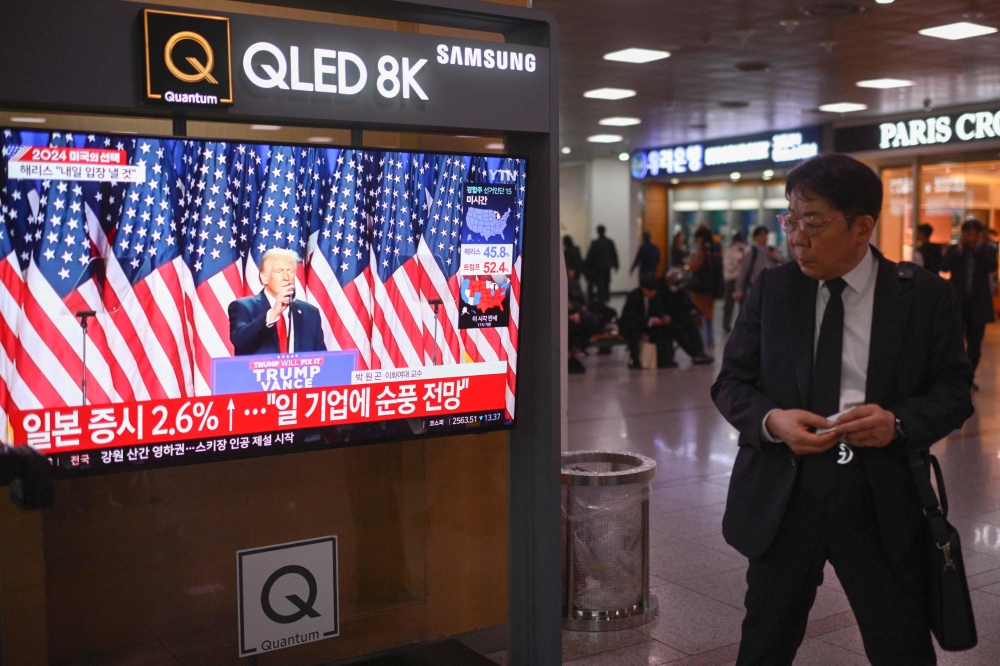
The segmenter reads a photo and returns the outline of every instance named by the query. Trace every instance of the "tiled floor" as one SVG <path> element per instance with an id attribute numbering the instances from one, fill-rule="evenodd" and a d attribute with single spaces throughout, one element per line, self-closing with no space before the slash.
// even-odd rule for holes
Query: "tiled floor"
<path id="1" fill-rule="evenodd" d="M 746 560 L 727 545 L 721 535 L 721 519 L 730 469 L 736 449 L 736 432 L 722 419 L 711 402 L 708 390 L 718 370 L 717 366 L 693 367 L 682 352 L 678 352 L 679 369 L 636 372 L 625 367 L 625 350 L 618 348 L 613 356 L 591 356 L 583 360 L 588 373 L 569 379 L 569 445 L 571 450 L 596 449 L 637 452 L 654 458 L 658 464 L 651 518 L 652 538 L 651 557 L 652 587 L 660 602 L 660 618 L 640 629 L 610 633 L 563 632 L 563 661 L 578 666 L 651 666 L 663 663 L 708 666 L 735 663 L 743 613 Z M 960 430 L 933 447 L 943 466 L 949 490 L 952 521 L 961 532 L 980 638 L 977 649 L 962 653 L 939 652 L 939 665 L 1000 665 L 1000 411 L 997 407 L 1000 372 L 1000 326 L 990 326 L 977 380 L 982 390 L 973 397 L 978 411 Z M 794 663 L 803 666 L 847 666 L 867 664 L 854 616 L 830 566 L 811 613 L 807 636 Z M 490 655 L 497 663 L 505 663 L 505 653 Z"/>

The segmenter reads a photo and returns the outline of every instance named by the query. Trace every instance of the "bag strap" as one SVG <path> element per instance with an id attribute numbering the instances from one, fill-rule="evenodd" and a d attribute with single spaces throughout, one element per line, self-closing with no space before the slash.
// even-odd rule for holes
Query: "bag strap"
<path id="1" fill-rule="evenodd" d="M 747 275 L 747 282 L 746 287 L 749 288 L 753 278 L 753 269 L 755 265 L 757 258 L 758 245 L 755 243 L 751 250 L 752 256 Z"/>
<path id="2" fill-rule="evenodd" d="M 949 543 L 950 539 L 947 521 L 948 506 L 946 493 L 942 474 L 936 457 L 925 452 L 914 452 L 909 455 L 910 465 L 924 514 L 926 518 L 933 538 L 939 548 L 943 548 Z M 941 499 L 939 504 L 939 498 L 930 481 L 930 472 L 927 468 L 928 458 L 934 473 Z"/>

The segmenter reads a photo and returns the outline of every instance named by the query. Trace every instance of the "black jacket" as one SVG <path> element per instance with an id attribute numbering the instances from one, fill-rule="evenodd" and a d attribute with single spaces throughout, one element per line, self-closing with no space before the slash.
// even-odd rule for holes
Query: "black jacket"
<path id="1" fill-rule="evenodd" d="M 658 269 L 661 258 L 660 248 L 654 243 L 649 242 L 642 244 L 638 250 L 634 261 L 630 269 L 630 272 L 639 267 L 640 274 L 649 273 L 655 273 Z"/>
<path id="2" fill-rule="evenodd" d="M 612 268 L 619 269 L 618 254 L 614 243 L 610 238 L 603 236 L 593 240 L 588 250 L 586 261 L 587 274 L 595 276 L 609 274 Z"/>
<path id="3" fill-rule="evenodd" d="M 954 290 L 941 278 L 911 264 L 901 268 L 873 250 L 879 259 L 865 400 L 896 413 L 908 437 L 881 449 L 857 448 L 855 455 L 863 462 L 874 494 L 881 534 L 891 561 L 899 561 L 917 543 L 925 525 L 906 455 L 913 450 L 924 450 L 960 426 L 973 412 L 970 396 L 972 369 L 964 350 L 962 326 Z M 740 432 L 739 447 L 731 478 L 723 528 L 726 541 L 747 557 L 758 557 L 768 549 L 779 527 L 796 479 L 799 458 L 784 443 L 772 444 L 761 439 L 761 422 L 771 409 L 808 408 L 813 356 L 817 281 L 803 275 L 795 261 L 764 271 L 753 285 L 725 349 L 721 372 L 712 388 L 712 396 L 721 413 Z"/>
<path id="4" fill-rule="evenodd" d="M 972 310 L 972 314 L 978 324 L 996 321 L 990 285 L 989 274 L 998 269 L 997 250 L 988 244 L 983 244 L 973 249 L 969 249 L 960 244 L 949 247 L 942 264 L 942 270 L 951 272 L 951 282 L 960 301 L 968 300 Z M 966 252 L 975 252 L 975 266 L 972 283 L 972 294 L 965 294 L 966 282 Z"/>
<path id="5" fill-rule="evenodd" d="M 645 309 L 644 296 L 640 288 L 636 288 L 629 293 L 618 321 L 620 332 L 626 338 L 634 337 L 649 331 L 648 320 L 653 317 L 663 317 L 666 313 L 663 302 L 658 293 L 649 299 L 648 313 Z"/>
<path id="6" fill-rule="evenodd" d="M 942 269 L 943 253 L 943 249 L 942 244 L 927 242 L 916 249 L 921 253 L 923 260 L 923 267 L 927 270 L 935 274 L 939 273 Z"/>
<path id="7" fill-rule="evenodd" d="M 259 354 L 279 354 L 277 326 L 266 327 L 266 315 L 271 306 L 263 289 L 258 295 L 243 298 L 231 302 L 228 309 L 230 325 L 230 337 L 236 356 Z M 312 305 L 297 299 L 290 305 L 292 326 L 294 333 L 294 352 L 326 351 L 319 311 Z"/>

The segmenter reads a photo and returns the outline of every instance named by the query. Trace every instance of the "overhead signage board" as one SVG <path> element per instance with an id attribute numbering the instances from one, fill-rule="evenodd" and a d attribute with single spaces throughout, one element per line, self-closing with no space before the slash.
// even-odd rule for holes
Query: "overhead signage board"
<path id="1" fill-rule="evenodd" d="M 951 114 L 922 114 L 918 117 L 836 129 L 834 133 L 834 145 L 837 152 L 860 152 L 879 151 L 945 144 L 965 144 L 1000 138 L 1000 110 L 994 107 Z"/>
<path id="2" fill-rule="evenodd" d="M 764 133 L 734 138 L 635 151 L 631 158 L 632 177 L 639 180 L 670 176 L 686 176 L 703 174 L 726 173 L 735 171 L 787 167 L 816 155 L 820 152 L 821 128 L 817 126 L 787 131 Z"/>
<path id="3" fill-rule="evenodd" d="M 52 103 L 121 111 L 144 106 L 169 107 L 177 112 L 234 119 L 267 118 L 336 124 L 340 122 L 479 130 L 542 132 L 549 130 L 549 49 L 541 47 L 237 14 L 201 14 L 142 7 L 112 0 L 92 0 L 77 13 L 58 0 L 37 0 L 29 9 L 13 8 L 0 23 L 0 57 L 19 66 L 0 69 L 0 103 L 31 108 Z M 51 47 L 50 34 L 61 34 L 57 57 Z M 92 41 L 93 34 L 101 34 L 99 47 Z"/>
<path id="4" fill-rule="evenodd" d="M 338 561 L 338 545 L 336 535 L 237 551 L 239 646 L 239 657 L 245 657 L 339 636 Z"/>

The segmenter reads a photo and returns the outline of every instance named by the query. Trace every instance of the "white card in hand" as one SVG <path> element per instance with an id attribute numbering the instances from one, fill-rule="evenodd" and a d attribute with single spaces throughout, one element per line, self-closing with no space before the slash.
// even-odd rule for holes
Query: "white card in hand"
<path id="1" fill-rule="evenodd" d="M 845 410 L 827 417 L 826 416 L 827 420 L 835 423 L 838 418 L 842 415 L 849 410 Z M 822 435 L 834 431 L 835 427 L 829 428 L 817 429 L 815 433 L 817 435 Z"/>

